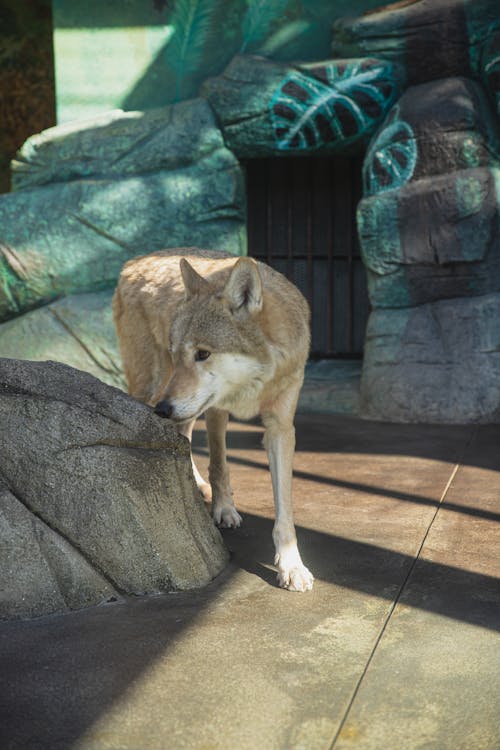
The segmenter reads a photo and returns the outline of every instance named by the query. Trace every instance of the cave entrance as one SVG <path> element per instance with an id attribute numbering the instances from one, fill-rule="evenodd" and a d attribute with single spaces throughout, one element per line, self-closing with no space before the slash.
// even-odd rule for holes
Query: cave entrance
<path id="1" fill-rule="evenodd" d="M 296 284 L 308 300 L 312 314 L 311 358 L 357 358 L 362 356 L 365 331 L 369 310 L 365 271 L 361 259 L 355 217 L 356 207 L 362 196 L 361 157 L 294 157 L 285 158 L 254 159 L 246 161 L 248 255 L 269 264 Z"/>

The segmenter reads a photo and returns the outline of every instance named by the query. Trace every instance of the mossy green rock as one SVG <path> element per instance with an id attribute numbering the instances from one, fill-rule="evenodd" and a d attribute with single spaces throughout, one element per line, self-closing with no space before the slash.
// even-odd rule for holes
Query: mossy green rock
<path id="1" fill-rule="evenodd" d="M 69 296 L 23 314 L 0 325 L 0 351 L 4 357 L 36 361 L 55 360 L 92 374 L 107 384 L 126 390 L 126 384 L 122 370 L 111 310 L 112 291 L 100 292 Z"/>
<path id="2" fill-rule="evenodd" d="M 206 97 L 215 111 L 228 147 L 240 158 L 297 154 L 349 152 L 361 148 L 376 129 L 402 90 L 402 81 L 399 67 L 376 59 L 330 60 L 302 65 L 284 64 L 253 56 L 239 56 L 234 58 L 221 76 L 207 80 L 201 88 L 201 95 Z"/>
<path id="3" fill-rule="evenodd" d="M 6 320 L 32 308 L 67 294 L 96 291 L 114 286 L 121 268 L 129 258 L 166 247 L 195 245 L 244 255 L 246 240 L 244 225 L 245 205 L 243 175 L 238 161 L 225 146 L 210 109 L 205 102 L 196 100 L 139 117 L 121 113 L 104 122 L 102 118 L 75 129 L 62 126 L 35 137 L 22 151 L 24 162 L 16 184 L 30 187 L 0 197 L 0 320 Z"/>

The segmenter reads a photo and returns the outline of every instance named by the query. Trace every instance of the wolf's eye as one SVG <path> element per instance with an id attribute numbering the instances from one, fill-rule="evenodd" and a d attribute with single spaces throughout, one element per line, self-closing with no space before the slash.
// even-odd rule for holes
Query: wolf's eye
<path id="1" fill-rule="evenodd" d="M 211 353 L 207 350 L 200 349 L 196 351 L 195 356 L 195 361 L 203 361 L 209 358 Z"/>

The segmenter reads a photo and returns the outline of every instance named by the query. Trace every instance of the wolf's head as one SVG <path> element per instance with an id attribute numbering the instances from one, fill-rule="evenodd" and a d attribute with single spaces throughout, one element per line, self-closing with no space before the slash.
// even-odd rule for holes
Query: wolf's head
<path id="1" fill-rule="evenodd" d="M 177 422 L 186 422 L 197 417 L 210 407 L 223 408 L 242 418 L 253 416 L 258 412 L 258 395 L 262 389 L 268 356 L 263 333 L 258 319 L 263 307 L 262 281 L 256 262 L 248 258 L 240 258 L 233 267 L 224 285 L 205 279 L 183 258 L 179 263 L 185 290 L 185 300 L 179 307 L 172 322 L 170 334 L 170 354 L 173 366 L 172 375 L 155 408 L 156 413 Z"/>

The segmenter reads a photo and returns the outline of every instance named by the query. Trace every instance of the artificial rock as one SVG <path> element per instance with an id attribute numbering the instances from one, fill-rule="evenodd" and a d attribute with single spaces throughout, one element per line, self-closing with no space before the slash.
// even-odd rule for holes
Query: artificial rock
<path id="1" fill-rule="evenodd" d="M 30 139 L 21 151 L 14 183 L 23 189 L 2 196 L 0 202 L 0 320 L 5 320 L 64 295 L 113 288 L 123 263 L 131 257 L 167 247 L 195 245 L 242 254 L 245 248 L 243 175 L 239 162 L 225 146 L 207 102 L 195 100 L 141 116 L 136 113 L 117 113 L 85 123 L 80 132 L 73 126 L 56 127 Z"/>
<path id="2" fill-rule="evenodd" d="M 204 585 L 221 571 L 227 561 L 227 552 L 197 490 L 192 473 L 188 442 L 169 424 L 155 416 L 151 409 L 116 389 L 106 385 L 90 375 L 58 363 L 39 363 L 0 359 L 0 417 L 3 427 L 0 436 L 0 562 L 3 580 L 0 617 L 22 617 L 76 609 L 127 594 L 159 593 Z"/>
<path id="3" fill-rule="evenodd" d="M 236 56 L 221 76 L 206 80 L 201 89 L 201 94 L 207 98 L 217 115 L 227 146 L 240 158 L 313 153 L 336 153 L 363 146 L 374 132 L 403 88 L 399 67 L 378 59 L 336 60 L 300 65 L 284 64 L 253 56 Z"/>
<path id="4" fill-rule="evenodd" d="M 483 296 L 443 300 L 411 308 L 375 310 L 370 316 L 367 330 L 361 386 L 361 411 L 365 417 L 393 422 L 444 422 L 449 423 L 500 422 L 500 330 L 498 324 L 500 316 L 500 293 Z"/>
<path id="5" fill-rule="evenodd" d="M 120 355 L 113 322 L 111 305 L 113 290 L 84 294 L 70 295 L 20 315 L 0 325 L 0 351 L 3 357 L 36 361 L 54 360 L 62 362 L 80 370 L 88 372 L 108 384 L 126 390 L 126 384 L 120 361 Z"/>

